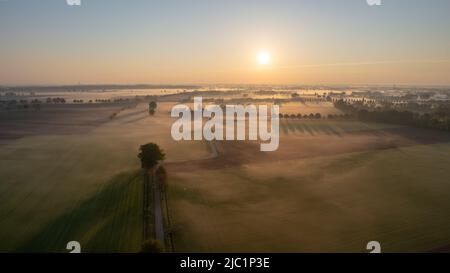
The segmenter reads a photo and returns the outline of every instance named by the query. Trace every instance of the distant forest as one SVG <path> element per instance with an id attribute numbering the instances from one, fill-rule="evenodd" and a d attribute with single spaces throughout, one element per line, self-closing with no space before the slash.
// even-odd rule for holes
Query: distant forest
<path id="1" fill-rule="evenodd" d="M 133 85 L 71 85 L 49 86 L 14 86 L 10 87 L 4 86 L 0 86 L 0 91 L 7 91 L 11 92 L 24 91 L 31 91 L 35 92 L 44 91 L 59 91 L 63 90 L 68 91 L 78 91 L 101 90 L 109 90 L 132 89 L 193 89 L 200 88 L 199 86 L 189 85 L 161 85 L 139 84 L 135 84 Z"/>
<path id="2" fill-rule="evenodd" d="M 440 105 L 428 113 L 419 113 L 406 110 L 398 110 L 387 107 L 382 108 L 380 107 L 373 109 L 367 109 L 363 106 L 350 103 L 341 99 L 334 103 L 335 107 L 345 113 L 362 121 L 386 123 L 411 126 L 435 129 L 450 131 L 450 104 Z"/>

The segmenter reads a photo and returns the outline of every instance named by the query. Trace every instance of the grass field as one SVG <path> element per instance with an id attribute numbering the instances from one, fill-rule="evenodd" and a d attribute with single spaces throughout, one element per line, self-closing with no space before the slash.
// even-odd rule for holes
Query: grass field
<path id="1" fill-rule="evenodd" d="M 289 102 L 291 103 L 285 103 L 281 105 L 280 109 L 280 113 L 287 114 L 297 114 L 308 115 L 312 113 L 314 114 L 319 113 L 323 116 L 328 116 L 329 114 L 338 115 L 343 114 L 342 112 L 334 107 L 333 103 L 329 102 L 311 103 Z"/>
<path id="2" fill-rule="evenodd" d="M 169 198 L 174 226 L 175 250 L 180 252 L 191 251 L 210 252 L 367 252 L 366 243 L 375 240 L 380 242 L 384 252 L 404 251 L 408 252 L 429 251 L 450 244 L 450 221 L 446 215 L 450 208 L 449 157 L 450 149 L 449 136 L 405 128 L 355 122 L 297 121 L 290 124 L 296 126 L 309 127 L 314 135 L 305 130 L 293 130 L 281 135 L 280 150 L 269 155 L 258 154 L 257 145 L 247 144 L 219 144 L 222 158 L 213 163 L 188 166 L 170 166 Z M 339 133 L 331 133 L 330 128 Z M 200 167 L 202 171 L 192 171 Z M 239 146 L 235 150 L 230 146 Z"/>
<path id="3" fill-rule="evenodd" d="M 116 175 L 87 200 L 82 201 L 72 208 L 49 222 L 34 236 L 25 241 L 17 250 L 25 252 L 62 252 L 66 243 L 73 240 L 80 242 L 83 252 L 113 252 L 138 252 L 141 247 L 142 241 L 143 175 L 141 171 L 127 172 Z"/>
<path id="4" fill-rule="evenodd" d="M 0 236 L 0 251 L 65 251 L 66 239 L 83 241 L 82 247 L 87 251 L 103 251 L 130 252 L 138 251 L 140 247 L 137 238 L 142 236 L 142 225 L 138 226 L 137 221 L 142 221 L 142 182 L 133 174 L 141 167 L 137 155 L 139 146 L 149 142 L 156 142 L 165 150 L 168 160 L 189 160 L 201 158 L 209 155 L 208 147 L 203 143 L 177 143 L 170 138 L 170 126 L 172 122 L 162 105 L 154 117 L 150 117 L 146 111 L 146 106 L 142 104 L 135 108 L 122 111 L 114 120 L 103 123 L 79 134 L 65 128 L 11 140 L 2 145 L 0 151 Z M 50 114 L 48 119 L 41 121 L 43 127 L 45 123 L 54 124 Z M 102 119 L 110 114 L 109 110 L 97 114 Z M 84 120 L 83 112 L 79 110 L 80 120 Z"/>
<path id="5" fill-rule="evenodd" d="M 324 135 L 322 134 L 340 136 L 343 134 L 351 132 L 374 131 L 381 129 L 390 128 L 395 128 L 399 126 L 386 124 L 369 123 L 365 123 L 357 121 L 346 121 L 322 120 L 318 121 L 287 119 L 280 119 L 280 130 L 283 134 L 287 135 L 292 134 L 305 134 L 313 136 L 316 135 Z"/>
<path id="6" fill-rule="evenodd" d="M 219 158 L 212 158 L 210 147 L 204 142 L 175 142 L 169 137 L 173 119 L 168 115 L 174 103 L 160 102 L 155 117 L 149 117 L 145 103 L 122 111 L 113 119 L 106 118 L 120 108 L 114 107 L 97 108 L 86 111 L 76 108 L 69 110 L 70 122 L 61 117 L 65 109 L 57 109 L 58 115 L 23 113 L 0 119 L 7 122 L 9 130 L 0 144 L 0 251 L 64 252 L 68 241 L 81 241 L 83 252 L 138 252 L 142 242 L 142 177 L 139 173 L 138 147 L 142 144 L 155 141 L 167 154 L 165 165 L 168 172 L 168 202 L 176 252 L 221 252 L 225 251 L 262 252 L 365 252 L 367 241 L 378 240 L 385 252 L 408 251 L 429 251 L 450 245 L 450 221 L 446 215 L 450 207 L 449 159 L 450 137 L 447 133 L 397 126 L 342 120 L 312 120 L 282 119 L 280 126 L 281 136 L 279 150 L 271 153 L 260 153 L 258 142 L 216 142 Z M 74 130 L 71 125 L 82 126 L 82 130 Z"/>

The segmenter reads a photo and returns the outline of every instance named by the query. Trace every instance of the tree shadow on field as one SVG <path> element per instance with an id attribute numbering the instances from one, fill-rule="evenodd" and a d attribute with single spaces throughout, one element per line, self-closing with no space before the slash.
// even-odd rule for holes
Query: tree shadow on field
<path id="1" fill-rule="evenodd" d="M 141 116 L 134 119 L 129 120 L 123 123 L 128 124 L 134 123 L 145 119 L 146 119 L 150 117 L 151 116 L 147 114 L 142 116 Z"/>
<path id="2" fill-rule="evenodd" d="M 16 252 L 69 252 L 66 248 L 68 241 L 78 241 L 81 245 L 81 252 L 138 252 L 141 246 L 142 232 L 143 199 L 142 194 L 143 176 L 141 171 L 133 171 L 120 173 L 114 176 L 94 195 L 74 208 L 50 222 L 31 238 L 18 248 Z"/>
<path id="3" fill-rule="evenodd" d="M 147 110 L 138 110 L 140 111 L 135 111 L 128 113 L 118 115 L 116 119 L 120 119 L 121 120 L 138 115 L 145 113 L 147 113 Z"/>
<path id="4" fill-rule="evenodd" d="M 334 135 L 342 138 L 341 132 L 340 134 L 336 129 L 331 126 L 327 124 L 323 124 L 319 122 L 315 123 L 315 121 L 306 122 L 297 120 L 283 120 L 281 126 L 283 131 L 287 136 L 290 132 L 294 133 L 307 134 L 313 136 L 317 134 Z"/>

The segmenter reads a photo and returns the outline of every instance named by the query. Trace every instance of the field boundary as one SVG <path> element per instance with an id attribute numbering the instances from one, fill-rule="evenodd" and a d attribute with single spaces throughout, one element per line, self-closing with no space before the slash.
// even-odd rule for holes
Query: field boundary
<path id="1" fill-rule="evenodd" d="M 164 228 L 163 213 L 161 203 L 161 187 L 160 183 L 156 178 L 156 171 L 160 166 L 162 164 L 158 164 L 151 170 L 152 174 L 153 187 L 154 191 L 153 193 L 154 198 L 154 202 L 155 230 L 155 239 L 160 242 L 164 247 L 165 245 L 165 237 Z"/>
<path id="2" fill-rule="evenodd" d="M 166 228 L 167 230 L 165 234 L 166 236 L 166 240 L 167 244 L 165 244 L 170 246 L 171 252 L 175 252 L 175 247 L 173 237 L 171 215 L 169 207 L 168 194 L 167 186 L 161 186 L 158 190 L 162 191 L 164 200 L 165 212 L 165 217 L 167 224 Z M 206 141 L 211 151 L 211 153 L 209 156 L 202 159 L 188 160 L 178 161 L 174 161 L 164 162 L 167 163 L 172 164 L 188 162 L 194 162 L 203 161 L 219 157 L 219 153 L 215 141 Z M 155 170 L 160 166 L 164 165 L 161 163 L 155 169 Z M 159 182 L 155 184 L 160 184 Z"/>
<path id="3" fill-rule="evenodd" d="M 148 238 L 149 228 L 149 220 L 151 216 L 150 213 L 150 200 L 149 195 L 150 183 L 150 179 L 147 171 L 144 171 L 143 174 L 144 178 L 143 189 L 144 193 L 143 202 L 143 234 L 142 234 L 144 243 Z"/>

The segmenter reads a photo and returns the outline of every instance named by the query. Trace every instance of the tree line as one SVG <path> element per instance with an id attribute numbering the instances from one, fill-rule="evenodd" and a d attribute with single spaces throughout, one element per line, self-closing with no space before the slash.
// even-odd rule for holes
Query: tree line
<path id="1" fill-rule="evenodd" d="M 450 105 L 441 105 L 435 109 L 426 113 L 421 113 L 404 110 L 397 110 L 389 108 L 377 108 L 374 110 L 369 110 L 344 101 L 345 100 L 339 100 L 333 103 L 336 108 L 353 117 L 361 121 L 385 123 L 403 125 L 435 129 L 450 131 Z"/>
<path id="2" fill-rule="evenodd" d="M 302 113 L 294 114 L 286 114 L 280 113 L 279 116 L 280 119 L 307 119 L 311 120 L 326 119 L 324 118 L 331 119 L 348 119 L 352 117 L 348 114 L 329 114 L 325 116 L 320 113 L 300 114 Z"/>

